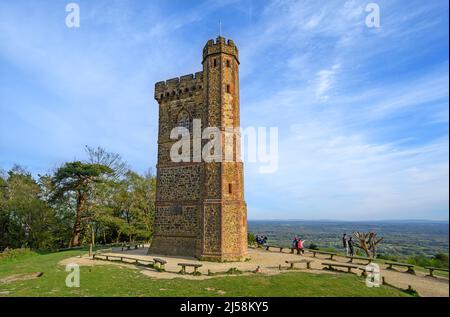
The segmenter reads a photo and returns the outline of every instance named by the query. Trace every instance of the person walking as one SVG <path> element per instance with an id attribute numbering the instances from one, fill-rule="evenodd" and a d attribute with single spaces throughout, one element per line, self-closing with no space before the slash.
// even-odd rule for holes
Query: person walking
<path id="1" fill-rule="evenodd" d="M 349 254 L 349 248 L 348 239 L 346 233 L 344 233 L 342 238 L 343 248 L 344 246 L 346 256 L 350 255 Z"/>

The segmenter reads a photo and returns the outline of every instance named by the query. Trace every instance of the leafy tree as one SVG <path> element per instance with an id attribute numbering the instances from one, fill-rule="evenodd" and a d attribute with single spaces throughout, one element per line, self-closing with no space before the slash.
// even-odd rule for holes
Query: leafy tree
<path id="1" fill-rule="evenodd" d="M 19 166 L 16 166 L 8 172 L 8 179 L 2 178 L 0 182 L 1 189 L 0 208 L 0 220 L 2 231 L 0 238 L 2 248 L 9 247 L 20 247 L 25 246 L 37 249 L 43 249 L 52 247 L 54 237 L 51 230 L 55 222 L 55 213 L 45 202 L 40 199 L 40 188 L 38 184 L 26 170 Z"/>
<path id="2" fill-rule="evenodd" d="M 432 259 L 436 264 L 436 266 L 440 267 L 444 267 L 448 268 L 449 266 L 449 255 L 444 253 L 437 253 Z"/>
<path id="3" fill-rule="evenodd" d="M 128 171 L 123 179 L 116 183 L 115 189 L 111 201 L 111 205 L 114 215 L 122 221 L 116 221 L 119 240 L 121 235 L 127 236 L 129 240 L 139 239 L 143 239 L 147 240 L 151 237 L 155 208 L 154 204 L 156 188 L 156 178 L 149 172 L 142 176 L 132 171 Z"/>
<path id="4" fill-rule="evenodd" d="M 59 248 L 66 247 L 72 236 L 73 221 L 75 213 L 75 204 L 72 204 L 71 200 L 67 199 L 56 199 L 54 197 L 56 190 L 52 175 L 39 175 L 39 180 L 38 182 L 41 188 L 40 198 L 54 211 L 55 222 L 52 227 L 53 243 L 53 248 Z"/>
<path id="5" fill-rule="evenodd" d="M 0 170 L 0 249 L 27 247 L 34 249 L 45 249 L 58 248 L 68 245 L 72 247 L 89 242 L 94 244 L 96 237 L 101 237 L 104 243 L 138 239 L 147 240 L 151 238 L 155 204 L 156 178 L 150 173 L 140 175 L 130 170 L 127 165 L 118 154 L 108 152 L 100 147 L 94 148 L 86 147 L 88 158 L 85 162 L 78 161 L 66 163 L 49 175 L 40 175 L 36 181 L 30 173 L 20 166 L 16 166 L 7 173 Z"/>
<path id="6" fill-rule="evenodd" d="M 69 243 L 69 247 L 79 246 L 82 229 L 82 221 L 89 208 L 89 199 L 92 197 L 94 184 L 103 182 L 109 176 L 113 175 L 114 171 L 110 168 L 104 165 L 100 164 L 83 163 L 79 161 L 66 163 L 58 169 L 53 177 L 54 189 L 55 187 L 54 198 L 57 199 L 66 198 L 70 200 L 75 199 L 75 216 L 73 228 L 73 233 Z"/>

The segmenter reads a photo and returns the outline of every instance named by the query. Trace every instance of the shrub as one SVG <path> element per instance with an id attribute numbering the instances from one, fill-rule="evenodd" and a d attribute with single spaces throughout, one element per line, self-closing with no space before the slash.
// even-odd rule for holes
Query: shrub
<path id="1" fill-rule="evenodd" d="M 432 259 L 433 266 L 445 268 L 448 268 L 449 266 L 449 255 L 447 254 L 441 253 L 437 253 Z"/>
<path id="2" fill-rule="evenodd" d="M 255 245 L 256 243 L 256 238 L 254 234 L 250 232 L 248 232 L 248 244 L 251 245 Z"/>
<path id="3" fill-rule="evenodd" d="M 318 250 L 319 249 L 317 245 L 313 243 L 310 243 L 308 249 L 314 250 Z"/>
<path id="4" fill-rule="evenodd" d="M 33 252 L 28 248 L 21 248 L 17 249 L 9 249 L 1 253 L 0 254 L 0 260 L 13 259 L 19 258 L 24 256 L 36 254 L 37 253 Z"/>

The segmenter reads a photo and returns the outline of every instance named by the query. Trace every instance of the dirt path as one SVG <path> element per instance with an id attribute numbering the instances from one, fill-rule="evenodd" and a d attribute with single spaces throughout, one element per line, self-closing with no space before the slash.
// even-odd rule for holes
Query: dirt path
<path id="1" fill-rule="evenodd" d="M 325 256 L 320 255 L 314 258 L 311 253 L 307 253 L 301 256 L 283 252 L 267 251 L 260 249 L 249 249 L 249 256 L 250 260 L 245 262 L 229 262 L 223 263 L 200 261 L 194 258 L 186 257 L 167 256 L 155 254 L 147 255 L 147 248 L 127 251 L 122 251 L 118 248 L 106 254 L 113 255 L 121 255 L 125 257 L 146 260 L 153 260 L 154 257 L 164 258 L 167 262 L 165 268 L 167 272 L 158 272 L 154 269 L 138 267 L 131 264 L 123 264 L 97 260 L 93 260 L 86 257 L 77 257 L 66 259 L 59 263 L 64 265 L 68 263 L 77 263 L 80 265 L 124 265 L 138 269 L 145 275 L 155 278 L 170 279 L 175 278 L 198 279 L 206 279 L 214 277 L 207 275 L 209 270 L 214 273 L 227 271 L 231 268 L 236 268 L 249 274 L 259 266 L 263 274 L 278 274 L 286 271 L 288 264 L 285 263 L 286 260 L 297 260 L 301 258 L 312 260 L 310 271 L 305 269 L 305 264 L 301 263 L 297 264 L 300 269 L 295 271 L 307 271 L 308 273 L 323 274 L 336 274 L 338 273 L 323 270 L 322 262 L 329 262 Z M 449 297 L 449 283 L 448 278 L 440 277 L 433 278 L 426 276 L 424 272 L 419 272 L 415 275 L 393 270 L 387 270 L 385 265 L 380 265 L 381 271 L 381 275 L 385 278 L 386 282 L 396 287 L 406 289 L 410 284 L 413 289 L 418 291 L 420 296 L 433 297 L 441 296 L 445 297 Z M 184 275 L 176 274 L 180 271 L 180 267 L 176 264 L 181 263 L 199 263 L 203 266 L 198 269 L 202 276 Z M 341 257 L 335 257 L 336 262 L 346 263 L 348 259 Z M 278 269 L 281 264 L 282 270 Z"/>

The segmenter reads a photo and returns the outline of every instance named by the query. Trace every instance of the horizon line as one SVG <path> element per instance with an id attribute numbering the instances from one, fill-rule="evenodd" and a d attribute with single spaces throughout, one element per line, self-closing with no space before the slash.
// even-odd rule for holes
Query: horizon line
<path id="1" fill-rule="evenodd" d="M 248 221 L 313 221 L 320 222 L 318 221 L 339 222 L 445 222 L 449 223 L 449 219 L 406 219 L 408 218 L 402 219 L 381 219 L 351 220 L 333 219 L 329 219 L 323 218 L 325 219 L 279 219 L 274 218 L 270 219 L 248 219 Z"/>

